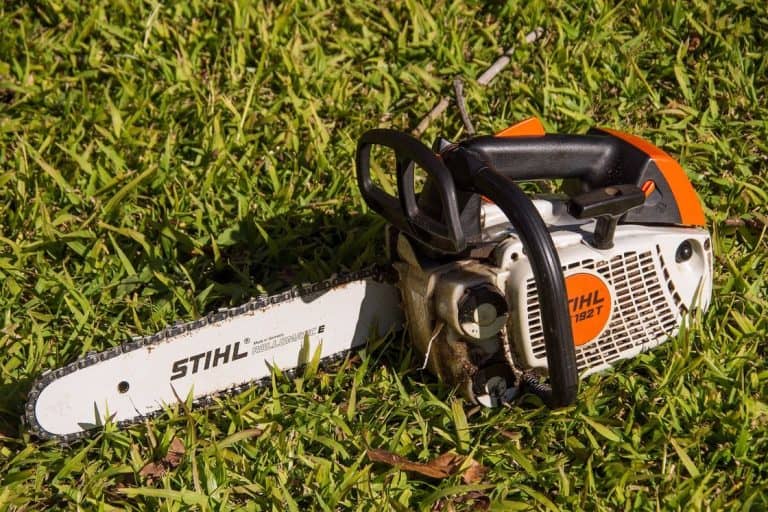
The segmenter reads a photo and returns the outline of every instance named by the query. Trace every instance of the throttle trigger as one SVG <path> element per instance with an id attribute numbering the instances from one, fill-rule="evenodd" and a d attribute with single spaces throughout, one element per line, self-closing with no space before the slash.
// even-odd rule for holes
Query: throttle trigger
<path id="1" fill-rule="evenodd" d="M 613 245 L 613 239 L 616 226 L 620 217 L 630 210 L 642 205 L 646 198 L 645 192 L 639 187 L 635 185 L 613 185 L 594 190 L 572 197 L 568 205 L 569 214 L 578 219 L 596 218 L 597 222 L 595 227 L 593 245 L 599 249 L 610 249 Z"/>

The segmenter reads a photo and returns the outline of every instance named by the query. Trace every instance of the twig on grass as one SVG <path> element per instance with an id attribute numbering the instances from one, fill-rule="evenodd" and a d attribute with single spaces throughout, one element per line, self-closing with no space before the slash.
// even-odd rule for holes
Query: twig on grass
<path id="1" fill-rule="evenodd" d="M 512 47 L 507 50 L 485 71 L 480 76 L 477 80 L 477 83 L 482 86 L 487 86 L 511 61 L 511 57 L 516 49 L 516 47 Z M 414 136 L 419 136 L 428 128 L 432 121 L 442 115 L 449 105 L 451 100 L 449 97 L 443 97 L 433 109 L 424 117 L 413 131 Z M 542 27 L 538 27 L 526 35 L 525 39 L 525 43 L 530 44 L 536 41 L 543 35 L 544 31 Z M 463 121 L 466 112 L 462 114 Z M 460 95 L 457 90 L 457 97 Z"/>
<path id="2" fill-rule="evenodd" d="M 727 227 L 746 227 L 750 229 L 755 231 L 759 231 L 766 228 L 767 224 L 760 219 L 756 218 L 749 219 L 735 218 L 728 218 L 723 221 L 723 225 Z"/>
<path id="3" fill-rule="evenodd" d="M 463 81 L 459 78 L 454 79 L 454 86 L 455 96 L 460 115 L 468 135 L 470 137 L 475 134 L 475 130 L 470 118 L 469 117 L 467 112 L 465 99 L 463 95 Z"/>

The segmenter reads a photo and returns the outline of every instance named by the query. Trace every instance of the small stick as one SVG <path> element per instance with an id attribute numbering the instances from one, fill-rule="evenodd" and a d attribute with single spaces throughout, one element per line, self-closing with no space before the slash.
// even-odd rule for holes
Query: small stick
<path id="1" fill-rule="evenodd" d="M 477 80 L 479 84 L 484 86 L 489 84 L 499 72 L 503 70 L 509 63 L 514 52 L 515 48 L 513 47 L 509 49 L 490 66 Z M 526 35 L 525 40 L 526 44 L 530 44 L 538 40 L 544 33 L 543 27 L 539 27 Z"/>
<path id="2" fill-rule="evenodd" d="M 463 95 L 463 81 L 459 78 L 454 79 L 454 86 L 455 96 L 460 115 L 468 136 L 472 137 L 475 133 L 474 127 L 469 117 L 467 112 L 465 99 Z"/>
<path id="3" fill-rule="evenodd" d="M 511 47 L 506 51 L 477 79 L 478 84 L 485 86 L 491 82 L 499 72 L 503 70 L 511 61 L 511 57 L 515 51 L 515 47 Z M 450 103 L 450 97 L 443 97 L 439 102 L 421 121 L 413 131 L 414 136 L 420 136 L 428 128 L 432 121 L 442 115 Z M 544 32 L 543 28 L 539 27 L 526 35 L 525 40 L 526 44 L 531 44 L 540 38 Z"/>
<path id="4" fill-rule="evenodd" d="M 745 220 L 740 218 L 728 218 L 723 221 L 723 224 L 728 227 L 746 227 L 751 229 L 757 231 L 764 229 L 768 224 L 758 219 L 749 219 Z"/>
<path id="5" fill-rule="evenodd" d="M 447 108 L 450 102 L 450 98 L 444 96 L 439 102 L 421 121 L 413 131 L 413 134 L 417 137 L 421 135 L 428 128 L 432 121 L 442 115 L 442 114 Z"/>

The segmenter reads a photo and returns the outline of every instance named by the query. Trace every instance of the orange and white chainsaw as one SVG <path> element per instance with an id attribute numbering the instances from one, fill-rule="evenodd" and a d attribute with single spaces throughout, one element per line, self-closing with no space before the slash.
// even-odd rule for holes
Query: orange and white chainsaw
<path id="1" fill-rule="evenodd" d="M 525 392 L 537 394 L 551 408 L 575 402 L 579 377 L 605 369 L 675 336 L 689 311 L 708 307 L 712 285 L 712 250 L 701 205 L 682 168 L 666 153 L 638 137 L 607 129 L 595 129 L 584 135 L 546 134 L 537 119 L 530 119 L 492 136 L 482 136 L 454 143 L 439 138 L 431 149 L 406 133 L 381 129 L 366 132 L 359 141 L 356 159 L 358 185 L 367 204 L 389 221 L 387 243 L 391 265 L 335 276 L 322 282 L 255 299 L 239 307 L 219 310 L 195 321 L 173 325 L 164 330 L 82 358 L 41 376 L 31 390 L 24 417 L 35 435 L 68 442 L 109 421 L 128 426 L 163 411 L 164 406 L 190 396 L 199 404 L 219 395 L 268 382 L 275 366 L 290 374 L 318 356 L 323 363 L 345 357 L 349 351 L 365 344 L 368 337 L 407 328 L 409 339 L 431 372 L 475 403 L 492 406 L 508 402 Z M 518 181 L 562 179 L 562 196 L 531 196 L 521 191 Z M 397 183 L 389 188 L 379 175 L 389 161 Z"/>

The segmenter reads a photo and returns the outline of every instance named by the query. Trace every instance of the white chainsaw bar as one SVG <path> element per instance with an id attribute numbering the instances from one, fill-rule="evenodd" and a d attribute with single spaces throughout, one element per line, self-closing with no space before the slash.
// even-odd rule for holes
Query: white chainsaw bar
<path id="1" fill-rule="evenodd" d="M 161 412 L 164 406 L 192 396 L 197 402 L 225 392 L 237 390 L 270 377 L 272 368 L 289 371 L 299 369 L 310 361 L 319 349 L 321 360 L 334 359 L 365 343 L 370 335 L 382 336 L 402 326 L 403 320 L 398 291 L 394 286 L 382 280 L 380 272 L 375 269 L 333 278 L 312 286 L 254 300 L 240 307 L 221 310 L 195 321 L 170 327 L 155 335 L 136 339 L 119 347 L 85 357 L 69 365 L 44 375 L 33 387 L 26 409 L 26 420 L 39 437 L 70 441 L 108 421 L 128 425 Z"/>

